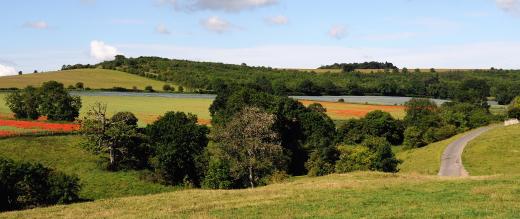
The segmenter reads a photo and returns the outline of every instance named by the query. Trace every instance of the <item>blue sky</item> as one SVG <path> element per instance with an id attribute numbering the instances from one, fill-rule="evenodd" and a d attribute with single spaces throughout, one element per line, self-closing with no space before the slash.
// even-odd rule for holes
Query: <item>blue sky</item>
<path id="1" fill-rule="evenodd" d="M 520 0 L 324 0 L 318 1 L 302 0 L 60 0 L 6 0 L 0 2 L 0 26 L 1 30 L 0 51 L 0 75 L 12 74 L 20 70 L 27 72 L 59 69 L 62 64 L 93 63 L 109 59 L 115 54 L 122 54 L 133 57 L 142 56 L 157 56 L 184 59 L 291 68 L 313 68 L 336 62 L 391 61 L 401 67 L 472 68 L 520 68 Z"/>

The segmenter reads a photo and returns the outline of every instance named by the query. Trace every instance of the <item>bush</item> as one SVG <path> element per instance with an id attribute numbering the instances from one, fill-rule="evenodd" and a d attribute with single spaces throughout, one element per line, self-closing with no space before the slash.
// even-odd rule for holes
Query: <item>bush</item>
<path id="1" fill-rule="evenodd" d="M 39 111 L 42 115 L 46 115 L 49 120 L 56 121 L 74 121 L 79 115 L 79 111 L 81 107 L 81 100 L 79 96 L 72 97 L 61 83 L 54 81 L 44 82 L 41 88 L 39 88 L 40 100 L 39 107 Z"/>
<path id="2" fill-rule="evenodd" d="M 423 132 L 420 128 L 413 126 L 411 126 L 406 129 L 404 133 L 404 144 L 403 142 L 404 147 L 409 149 L 414 148 L 419 148 L 424 146 L 428 144 L 423 140 Z"/>
<path id="3" fill-rule="evenodd" d="M 354 171 L 364 171 L 369 170 L 387 172 L 398 172 L 397 166 L 401 161 L 397 159 L 392 151 L 391 145 L 387 142 L 385 138 L 379 137 L 369 137 L 360 146 L 343 146 L 339 147 L 340 153 L 340 158 L 336 163 L 335 170 L 339 173 L 346 173 Z"/>
<path id="4" fill-rule="evenodd" d="M 145 91 L 150 92 L 155 92 L 155 91 L 152 86 L 149 85 L 145 87 Z"/>
<path id="5" fill-rule="evenodd" d="M 41 164 L 37 164 L 18 162 L 8 159 L 0 158 L 0 211 L 9 210 L 16 210 L 35 207 L 44 206 L 55 204 L 62 204 L 75 202 L 79 200 L 79 195 L 80 188 L 79 179 L 74 176 L 69 176 L 45 167 Z"/>
<path id="6" fill-rule="evenodd" d="M 84 83 L 82 82 L 77 82 L 75 86 L 77 89 L 84 89 Z"/>
<path id="7" fill-rule="evenodd" d="M 508 117 L 514 119 L 520 119 L 520 108 L 512 108 L 508 110 Z"/>
<path id="8" fill-rule="evenodd" d="M 219 159 L 213 159 L 209 161 L 209 166 L 204 178 L 203 185 L 204 188 L 213 189 L 231 189 L 233 186 L 233 179 L 229 176 L 230 170 L 230 164 Z"/>
<path id="9" fill-rule="evenodd" d="M 163 91 L 173 91 L 173 87 L 171 85 L 167 84 L 166 84 L 164 85 L 163 86 Z"/>
<path id="10" fill-rule="evenodd" d="M 5 99 L 7 105 L 14 114 L 16 118 L 21 119 L 30 119 L 35 120 L 39 118 L 40 114 L 39 110 L 38 110 L 41 99 L 37 89 L 31 86 L 29 86 L 20 91 L 16 91 L 7 95 Z"/>

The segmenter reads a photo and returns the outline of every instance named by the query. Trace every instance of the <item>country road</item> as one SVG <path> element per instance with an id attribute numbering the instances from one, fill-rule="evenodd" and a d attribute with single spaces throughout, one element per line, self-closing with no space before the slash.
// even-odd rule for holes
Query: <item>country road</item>
<path id="1" fill-rule="evenodd" d="M 469 176 L 469 174 L 464 168 L 461 157 L 465 147 L 470 141 L 476 138 L 482 134 L 498 126 L 489 126 L 474 130 L 461 137 L 461 138 L 453 142 L 447 146 L 441 158 L 441 166 L 438 175 L 441 176 L 449 176 L 454 177 Z"/>

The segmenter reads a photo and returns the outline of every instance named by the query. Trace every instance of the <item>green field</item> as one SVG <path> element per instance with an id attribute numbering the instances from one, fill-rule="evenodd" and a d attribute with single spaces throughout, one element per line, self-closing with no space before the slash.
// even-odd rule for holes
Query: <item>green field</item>
<path id="1" fill-rule="evenodd" d="M 135 86 L 143 91 L 146 86 L 150 85 L 156 90 L 161 90 L 165 82 L 163 82 L 123 72 L 110 70 L 98 69 L 79 69 L 77 70 L 73 70 L 49 72 L 42 73 L 0 77 L 0 88 L 23 88 L 29 85 L 35 86 L 39 86 L 44 82 L 52 80 L 58 81 L 62 83 L 67 87 L 70 85 L 74 85 L 78 82 L 83 82 L 85 87 L 93 89 L 120 87 L 131 89 Z"/>
<path id="2" fill-rule="evenodd" d="M 463 154 L 463 164 L 470 175 L 516 174 L 520 174 L 520 125 L 513 126 L 496 128 L 480 136 L 468 144 Z"/>
<path id="3" fill-rule="evenodd" d="M 140 125 L 148 124 L 156 120 L 157 117 L 162 115 L 168 111 L 179 111 L 192 113 L 198 116 L 202 123 L 209 123 L 210 117 L 209 110 L 208 110 L 213 100 L 208 99 L 188 98 L 176 98 L 154 97 L 114 96 L 82 96 L 82 100 L 83 106 L 81 110 L 81 115 L 85 115 L 91 105 L 97 102 L 107 103 L 108 107 L 108 111 L 110 115 L 122 111 L 129 111 L 134 113 L 140 120 Z M 0 93 L 0 115 L 11 114 L 10 110 L 5 104 L 4 98 L 6 94 L 4 93 Z"/>
<path id="4" fill-rule="evenodd" d="M 135 171 L 121 172 L 110 172 L 102 170 L 97 167 L 98 157 L 84 150 L 80 145 L 81 138 L 77 136 L 55 136 L 53 137 L 20 137 L 4 139 L 0 139 L 0 156 L 28 162 L 39 162 L 45 165 L 59 170 L 69 174 L 77 174 L 81 181 L 82 186 L 81 197 L 87 199 L 101 199 L 127 196 L 151 194 L 175 190 L 177 188 L 163 186 L 158 184 L 143 181 L 139 179 L 140 173 Z"/>
<path id="5" fill-rule="evenodd" d="M 399 166 L 400 172 L 405 173 L 423 174 L 430 175 L 436 175 L 440 168 L 441 157 L 446 147 L 451 143 L 455 141 L 459 138 L 465 134 L 463 133 L 442 141 L 431 144 L 424 147 L 415 149 L 407 150 L 403 150 L 399 147 L 397 151 L 396 156 L 404 162 Z"/>
<path id="6" fill-rule="evenodd" d="M 389 174 L 360 172 L 346 175 L 333 175 L 315 178 L 301 177 L 290 182 L 252 189 L 228 191 L 195 189 L 138 197 L 131 197 L 52 207 L 0 214 L 0 217 L 11 218 L 168 218 L 172 217 L 187 218 L 280 218 L 313 217 L 348 218 L 468 218 L 473 217 L 496 218 L 513 218 L 520 215 L 520 192 L 518 185 L 520 177 L 516 176 L 503 177 L 473 177 L 462 179 L 443 179 L 438 177 L 401 174 Z"/>

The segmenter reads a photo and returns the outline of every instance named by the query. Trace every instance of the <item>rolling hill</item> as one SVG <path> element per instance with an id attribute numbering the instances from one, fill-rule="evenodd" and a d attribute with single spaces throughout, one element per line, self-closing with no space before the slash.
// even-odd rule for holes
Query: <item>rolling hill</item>
<path id="1" fill-rule="evenodd" d="M 84 86 L 93 89 L 107 89 L 115 87 L 121 87 L 131 89 L 135 86 L 142 91 L 148 84 L 157 90 L 161 90 L 165 82 L 163 82 L 115 70 L 93 69 L 75 69 L 77 70 L 72 70 L 49 72 L 12 76 L 0 77 L 0 88 L 23 88 L 29 85 L 35 86 L 39 86 L 44 82 L 52 80 L 58 81 L 64 84 L 65 86 L 74 85 L 78 82 L 84 83 Z"/>

